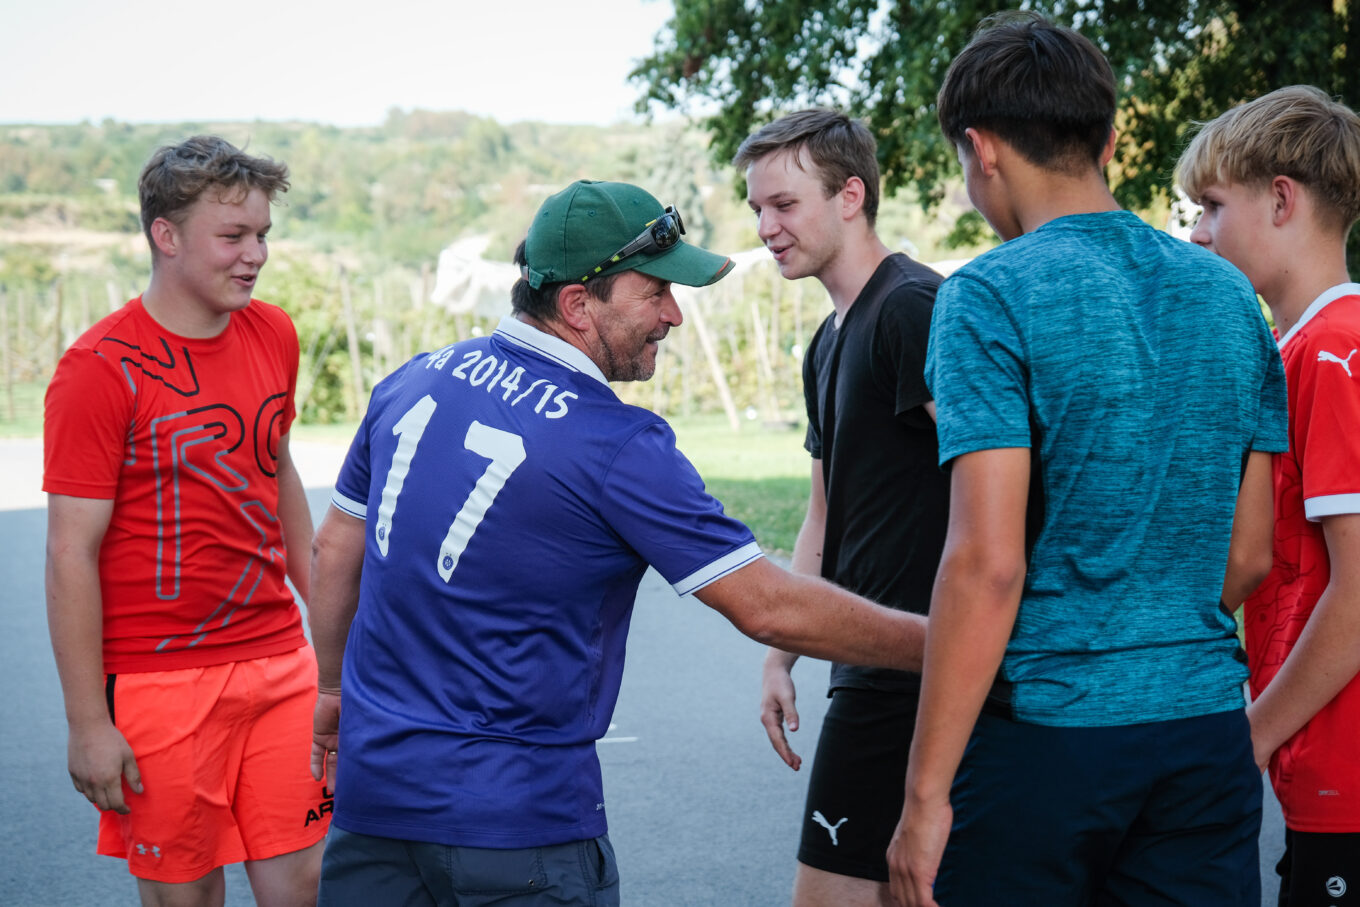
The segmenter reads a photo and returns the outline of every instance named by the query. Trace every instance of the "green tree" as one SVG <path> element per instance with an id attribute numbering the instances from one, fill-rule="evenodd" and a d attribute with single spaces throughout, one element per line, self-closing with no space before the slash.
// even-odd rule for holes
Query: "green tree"
<path id="1" fill-rule="evenodd" d="M 982 19 L 1009 6 L 986 0 L 837 0 L 816 4 L 793 0 L 675 0 L 675 14 L 631 76 L 646 90 L 638 109 L 660 106 L 689 112 L 706 110 L 714 158 L 726 162 L 749 132 L 785 112 L 808 104 L 831 104 L 864 118 L 876 135 L 887 192 L 912 186 L 928 206 L 942 200 L 946 179 L 958 171 L 954 152 L 940 135 L 935 112 L 935 96 L 948 66 Z M 1119 146 L 1110 177 L 1116 196 L 1128 207 L 1145 208 L 1167 198 L 1175 162 L 1193 126 L 1242 101 L 1289 83 L 1313 83 L 1354 106 L 1360 99 L 1360 52 L 1360 20 L 1347 0 L 1215 0 L 1185 3 L 1149 0 L 1034 0 L 1023 5 L 1091 37 L 1109 57 L 1120 85 Z"/>

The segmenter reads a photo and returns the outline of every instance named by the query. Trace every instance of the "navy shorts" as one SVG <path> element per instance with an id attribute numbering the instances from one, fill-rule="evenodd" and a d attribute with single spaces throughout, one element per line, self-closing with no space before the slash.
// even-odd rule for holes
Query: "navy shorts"
<path id="1" fill-rule="evenodd" d="M 1281 878 L 1278 902 L 1279 907 L 1353 907 L 1360 904 L 1360 833 L 1305 833 L 1285 829 L 1286 850 L 1275 869 Z"/>
<path id="2" fill-rule="evenodd" d="M 575 907 L 619 907 L 619 878 L 614 853 L 607 836 L 564 844 L 511 850 L 462 847 L 378 837 L 345 831 L 332 823 L 323 858 L 318 901 L 319 907 L 369 907 L 373 905 L 400 905 L 404 907 L 470 907 L 493 904 L 497 907 L 534 907 L 538 905 L 571 905 Z"/>
<path id="3" fill-rule="evenodd" d="M 1255 765 L 1243 709 L 1200 717 L 1128 726 L 1073 728 L 1022 724 L 984 712 L 977 722 L 951 792 L 954 823 L 935 885 L 935 899 L 945 907 L 1105 905 L 1213 905 L 1217 907 L 1258 907 L 1261 901 L 1258 847 L 1262 798 L 1261 776 Z"/>
<path id="4" fill-rule="evenodd" d="M 901 815 L 907 761 L 919 699 L 913 694 L 841 688 L 834 691 L 823 722 L 811 770 L 798 861 L 808 866 L 831 873 L 887 883 L 886 850 Z"/>

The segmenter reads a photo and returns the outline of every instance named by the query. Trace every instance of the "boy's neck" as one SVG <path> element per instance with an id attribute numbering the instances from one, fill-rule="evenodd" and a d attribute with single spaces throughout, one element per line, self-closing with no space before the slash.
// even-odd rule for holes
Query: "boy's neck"
<path id="1" fill-rule="evenodd" d="M 1121 210 L 1121 206 L 1113 197 L 1102 173 L 1094 168 L 1081 176 L 1070 176 L 1030 165 L 1021 169 L 1010 182 L 1012 207 L 1022 233 L 1029 233 L 1058 218 L 1071 215 L 1109 212 Z"/>
<path id="2" fill-rule="evenodd" d="M 878 237 L 872 228 L 865 224 L 862 232 L 857 232 L 849 236 L 839 255 L 817 276 L 831 298 L 835 313 L 835 323 L 838 327 L 843 321 L 848 311 L 880 265 L 893 252 Z"/>
<path id="3" fill-rule="evenodd" d="M 176 335 L 187 338 L 204 339 L 216 337 L 226 330 L 230 323 L 230 314 L 225 312 L 212 313 L 187 306 L 179 302 L 184 296 L 162 275 L 158 280 L 158 272 L 153 268 L 151 280 L 141 295 L 143 309 L 157 324 Z"/>
<path id="4" fill-rule="evenodd" d="M 1328 250 L 1331 254 L 1315 252 L 1311 255 L 1301 255 L 1288 269 L 1281 272 L 1271 286 L 1259 288 L 1270 310 L 1277 332 L 1282 338 L 1297 324 L 1310 305 L 1329 289 L 1351 281 L 1346 267 L 1344 244 L 1336 249 Z"/>

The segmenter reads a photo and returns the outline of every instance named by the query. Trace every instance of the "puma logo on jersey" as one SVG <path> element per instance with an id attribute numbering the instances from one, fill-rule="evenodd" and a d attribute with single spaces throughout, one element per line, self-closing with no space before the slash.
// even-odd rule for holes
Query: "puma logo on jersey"
<path id="1" fill-rule="evenodd" d="M 838 830 L 841 825 L 848 821 L 848 817 L 843 818 L 833 825 L 818 811 L 814 810 L 811 817 L 813 821 L 825 828 L 828 832 L 833 846 L 838 846 Z"/>
<path id="2" fill-rule="evenodd" d="M 1328 351 L 1319 351 L 1317 357 L 1317 362 L 1332 362 L 1341 365 L 1349 377 L 1354 377 L 1349 362 L 1352 357 L 1360 350 L 1353 348 L 1347 356 L 1343 359 Z"/>

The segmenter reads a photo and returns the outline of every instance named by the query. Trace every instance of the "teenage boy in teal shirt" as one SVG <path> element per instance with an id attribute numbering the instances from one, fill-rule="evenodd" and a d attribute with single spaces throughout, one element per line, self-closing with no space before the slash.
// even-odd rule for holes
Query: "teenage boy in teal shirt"
<path id="1" fill-rule="evenodd" d="M 1229 548 L 1236 507 L 1269 507 L 1269 453 L 1286 448 L 1283 374 L 1251 287 L 1233 268 L 1121 211 L 1102 176 L 1114 146 L 1115 83 L 1109 64 L 1089 40 L 1028 13 L 989 20 L 950 67 L 937 107 L 944 134 L 957 146 L 971 200 L 1005 242 L 963 268 L 941 286 L 932 324 L 926 374 L 937 404 L 941 463 L 951 471 L 951 522 L 931 604 L 920 711 L 908 768 L 904 811 L 889 854 L 894 897 L 906 905 L 1149 903 L 1259 905 L 1258 840 L 1261 796 L 1241 690 L 1246 675 L 1230 609 L 1262 576 L 1256 551 Z"/>

